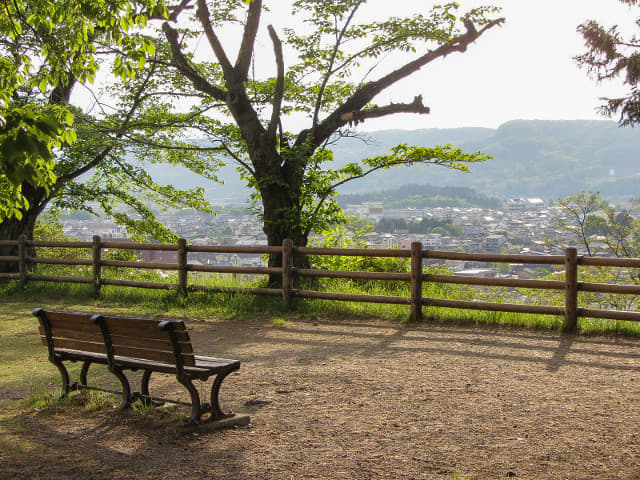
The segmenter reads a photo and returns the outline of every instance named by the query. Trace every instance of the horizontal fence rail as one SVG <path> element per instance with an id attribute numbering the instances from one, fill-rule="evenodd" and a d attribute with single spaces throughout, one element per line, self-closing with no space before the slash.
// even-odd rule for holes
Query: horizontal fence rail
<path id="1" fill-rule="evenodd" d="M 414 242 L 409 249 L 355 249 L 295 247 L 290 240 L 285 240 L 282 246 L 216 246 L 188 245 L 186 239 L 180 239 L 176 245 L 142 243 L 108 240 L 95 236 L 92 242 L 30 241 L 23 236 L 16 240 L 0 240 L 0 247 L 9 247 L 12 251 L 10 255 L 0 256 L 0 262 L 17 264 L 17 273 L 0 273 L 0 278 L 18 280 L 24 285 L 29 281 L 65 282 L 93 285 L 94 295 L 98 296 L 103 285 L 157 289 L 177 289 L 181 292 L 210 290 L 281 296 L 285 305 L 290 306 L 293 297 L 337 301 L 366 302 L 411 306 L 411 320 L 421 320 L 423 307 L 435 307 L 564 316 L 566 329 L 576 329 L 578 317 L 633 321 L 640 321 L 640 312 L 595 309 L 578 306 L 578 292 L 632 295 L 640 295 L 640 285 L 627 285 L 578 282 L 578 269 L 584 267 L 621 268 L 640 269 L 640 258 L 585 257 L 578 255 L 575 248 L 566 249 L 565 255 L 520 255 L 451 252 L 422 249 L 422 243 Z M 564 306 L 517 304 L 423 297 L 424 282 L 431 283 L 557 291 L 564 296 Z M 423 266 L 424 260 L 444 260 L 532 265 L 547 265 L 564 267 L 565 280 L 546 280 L 482 277 L 426 273 Z M 410 259 L 410 272 L 395 272 L 345 271 L 295 267 L 294 258 L 301 255 L 326 256 L 348 256 Z M 410 297 L 379 295 L 351 294 L 298 289 L 294 288 L 295 278 L 324 278 L 402 282 L 410 284 Z M 280 288 L 225 287 L 189 284 L 189 272 L 231 274 L 270 275 L 281 278 Z M 282 255 L 281 267 L 238 266 L 193 264 L 188 262 L 188 253 Z M 102 271 L 102 267 L 156 270 L 177 273 L 177 282 L 156 282 L 107 278 Z M 103 253 L 109 250 L 158 251 L 175 252 L 175 262 L 150 262 L 103 259 Z M 37 264 L 88 267 L 92 275 L 81 277 L 39 275 L 29 271 Z M 48 258 L 33 255 L 34 248 L 57 248 L 85 251 L 85 258 Z"/>

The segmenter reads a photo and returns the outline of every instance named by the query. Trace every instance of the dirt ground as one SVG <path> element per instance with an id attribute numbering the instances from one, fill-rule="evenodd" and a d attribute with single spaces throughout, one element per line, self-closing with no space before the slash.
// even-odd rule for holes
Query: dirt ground
<path id="1" fill-rule="evenodd" d="M 174 421 L 130 421 L 118 411 L 105 410 L 90 412 L 76 405 L 50 416 L 29 410 L 18 413 L 6 427 L 17 440 L 16 450 L 0 452 L 0 478 L 95 479 L 450 479 L 468 477 L 475 479 L 627 479 L 640 478 L 640 340 L 616 337 L 587 337 L 501 328 L 395 324 L 377 321 L 295 321 L 277 327 L 266 321 L 195 322 L 190 325 L 197 353 L 243 360 L 242 368 L 223 383 L 222 394 L 225 408 L 251 415 L 251 426 L 213 432 L 180 430 Z M 167 385 L 177 386 L 170 378 Z"/>

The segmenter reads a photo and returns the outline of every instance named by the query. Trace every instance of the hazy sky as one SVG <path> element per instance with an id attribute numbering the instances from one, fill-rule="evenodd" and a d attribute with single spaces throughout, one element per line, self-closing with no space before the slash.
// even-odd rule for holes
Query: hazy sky
<path id="1" fill-rule="evenodd" d="M 372 130 L 386 128 L 441 128 L 467 126 L 495 127 L 510 119 L 603 119 L 595 112 L 600 97 L 620 93 L 620 84 L 598 84 L 587 77 L 586 71 L 579 69 L 572 58 L 584 51 L 584 41 L 576 31 L 576 26 L 589 19 L 595 19 L 606 25 L 618 24 L 627 31 L 632 31 L 633 19 L 640 15 L 640 8 L 630 9 L 616 0 L 518 0 L 470 1 L 460 0 L 462 8 L 490 4 L 502 7 L 506 23 L 502 28 L 492 30 L 483 36 L 463 54 L 456 54 L 428 66 L 410 79 L 379 97 L 377 103 L 410 101 L 414 92 L 423 94 L 425 104 L 431 107 L 431 114 L 427 116 L 408 115 L 396 116 L 390 119 L 367 122 L 365 129 Z M 394 9 L 416 9 L 417 0 L 394 0 Z M 388 9 L 389 2 L 385 1 L 381 9 Z"/>
<path id="2" fill-rule="evenodd" d="M 459 0 L 461 11 L 487 4 L 502 7 L 506 22 L 502 28 L 495 28 L 484 35 L 464 53 L 438 60 L 385 92 L 374 100 L 378 104 L 411 102 L 416 94 L 422 94 L 424 103 L 431 107 L 431 115 L 396 115 L 383 119 L 369 120 L 359 128 L 363 130 L 441 128 L 469 126 L 494 127 L 513 119 L 603 119 L 596 112 L 600 97 L 616 95 L 624 91 L 618 83 L 598 84 L 577 67 L 573 57 L 584 52 L 584 41 L 576 31 L 577 26 L 588 19 L 594 19 L 605 25 L 619 25 L 627 32 L 635 32 L 634 19 L 640 15 L 640 8 L 630 8 L 615 0 Z M 257 58 L 269 71 L 274 68 L 272 46 L 266 35 L 266 25 L 272 22 L 279 32 L 291 23 L 286 2 L 276 0 L 268 3 L 273 13 L 263 16 L 258 45 L 262 52 Z M 426 14 L 434 3 L 446 3 L 427 0 L 370 0 L 363 12 L 371 12 L 377 19 L 420 12 Z M 239 36 L 226 37 L 223 42 L 233 58 L 233 43 L 237 43 Z M 211 54 L 203 37 L 197 42 L 208 59 Z M 90 104 L 94 102 L 86 92 L 79 89 L 77 95 Z M 300 119 L 292 119 L 297 128 Z"/>

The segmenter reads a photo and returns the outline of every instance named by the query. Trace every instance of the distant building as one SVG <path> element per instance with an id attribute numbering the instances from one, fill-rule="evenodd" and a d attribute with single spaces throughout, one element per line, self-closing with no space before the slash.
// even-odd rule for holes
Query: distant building
<path id="1" fill-rule="evenodd" d="M 485 238 L 485 250 L 492 252 L 499 252 L 504 245 L 506 238 L 502 235 L 490 235 Z"/>

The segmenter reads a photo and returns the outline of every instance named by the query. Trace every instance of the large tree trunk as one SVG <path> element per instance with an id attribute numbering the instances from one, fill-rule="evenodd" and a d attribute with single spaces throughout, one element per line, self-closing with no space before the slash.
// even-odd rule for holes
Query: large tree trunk
<path id="1" fill-rule="evenodd" d="M 268 246 L 275 246 L 280 247 L 285 239 L 290 239 L 295 247 L 306 246 L 308 241 L 308 234 L 304 231 L 300 207 L 290 194 L 288 185 L 276 181 L 262 186 L 261 191 L 263 206 L 263 230 L 267 237 Z M 309 268 L 309 261 L 307 255 L 295 255 L 293 266 L 300 268 Z M 269 255 L 268 266 L 278 268 L 282 266 L 282 255 L 278 253 Z M 269 275 L 269 285 L 275 288 L 281 287 L 281 275 Z"/>
<path id="2" fill-rule="evenodd" d="M 0 240 L 17 240 L 20 236 L 24 234 L 28 240 L 32 240 L 36 221 L 38 217 L 46 205 L 48 200 L 45 197 L 44 191 L 40 189 L 35 189 L 28 184 L 23 184 L 23 193 L 29 202 L 30 206 L 28 210 L 22 210 L 22 219 L 10 218 L 0 222 Z M 14 273 L 18 271 L 18 264 L 15 262 L 0 262 L 0 273 Z M 0 256 L 14 256 L 18 254 L 17 247 L 5 246 L 0 246 Z M 28 251 L 27 255 L 32 256 L 33 252 Z"/>

